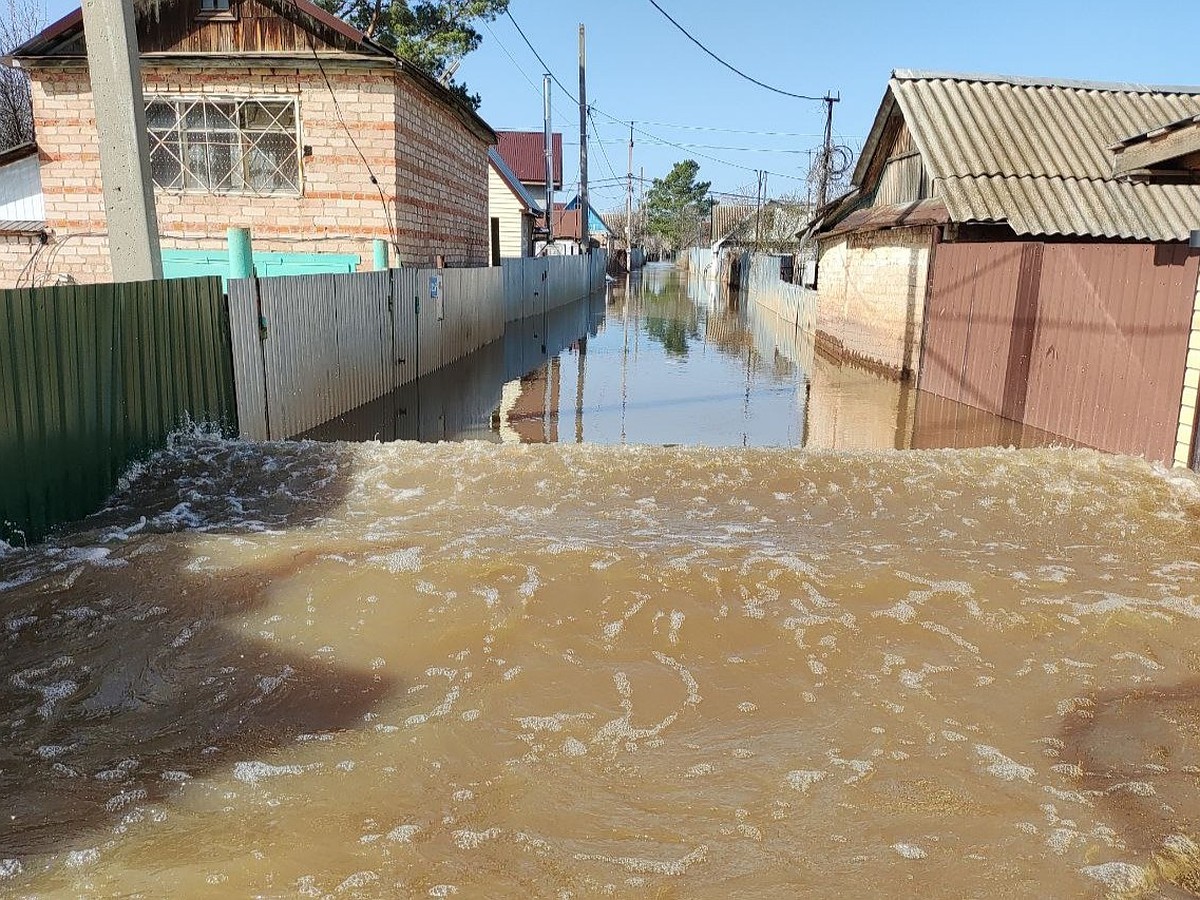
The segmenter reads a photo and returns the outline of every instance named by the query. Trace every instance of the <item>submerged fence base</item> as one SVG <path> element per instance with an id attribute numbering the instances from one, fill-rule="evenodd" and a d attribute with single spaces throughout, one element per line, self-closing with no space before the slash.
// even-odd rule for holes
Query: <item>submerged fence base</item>
<path id="1" fill-rule="evenodd" d="M 232 434 L 235 423 L 233 380 L 224 297 L 217 277 L 159 282 L 91 285 L 0 291 L 0 540 L 21 543 L 39 540 L 55 525 L 83 517 L 99 508 L 129 464 L 164 446 L 168 435 L 187 421 L 215 423 Z"/>
<path id="2" fill-rule="evenodd" d="M 397 269 L 371 273 L 234 280 L 229 283 L 230 315 L 240 434 L 249 439 L 284 439 L 296 436 L 462 358 L 504 335 L 507 322 L 521 321 L 536 333 L 549 311 L 586 296 L 603 286 L 607 259 L 603 252 L 587 256 L 508 260 L 502 267 L 473 269 Z"/>

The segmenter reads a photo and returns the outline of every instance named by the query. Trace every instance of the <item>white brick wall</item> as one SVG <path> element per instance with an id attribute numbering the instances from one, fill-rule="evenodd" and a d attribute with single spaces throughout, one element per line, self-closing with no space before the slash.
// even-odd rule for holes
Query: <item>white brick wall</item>
<path id="1" fill-rule="evenodd" d="M 928 228 L 907 228 L 838 237 L 821 245 L 818 292 L 818 331 L 838 342 L 847 355 L 872 363 L 896 375 L 917 376 L 932 233 Z"/>
<path id="2" fill-rule="evenodd" d="M 1198 285 L 1191 327 L 1188 356 L 1186 365 L 1175 457 L 1174 461 L 1177 466 L 1188 467 L 1192 464 L 1191 455 L 1193 437 L 1196 433 L 1197 411 L 1200 406 L 1200 346 L 1200 285 Z"/>

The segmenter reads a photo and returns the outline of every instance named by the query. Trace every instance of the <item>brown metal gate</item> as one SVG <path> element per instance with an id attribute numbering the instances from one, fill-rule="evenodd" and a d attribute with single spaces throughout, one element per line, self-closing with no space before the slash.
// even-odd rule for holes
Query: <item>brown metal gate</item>
<path id="1" fill-rule="evenodd" d="M 922 360 L 921 389 L 1099 449 L 1169 460 L 1173 458 L 1198 266 L 1197 257 L 1182 245 L 1016 242 L 941 244 L 935 257 Z"/>

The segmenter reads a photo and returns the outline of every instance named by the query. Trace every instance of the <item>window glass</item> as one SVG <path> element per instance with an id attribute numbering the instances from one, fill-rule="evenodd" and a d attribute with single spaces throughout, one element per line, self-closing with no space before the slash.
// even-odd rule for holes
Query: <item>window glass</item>
<path id="1" fill-rule="evenodd" d="M 151 155 L 151 171 L 154 184 L 161 189 L 244 194 L 301 194 L 296 105 L 292 99 L 207 98 L 155 98 L 146 105 Z"/>

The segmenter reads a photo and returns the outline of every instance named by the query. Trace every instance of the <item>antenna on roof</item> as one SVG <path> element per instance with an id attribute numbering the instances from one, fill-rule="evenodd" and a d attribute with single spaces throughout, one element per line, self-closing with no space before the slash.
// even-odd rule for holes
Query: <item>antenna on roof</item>
<path id="1" fill-rule="evenodd" d="M 442 86 L 449 86 L 462 61 L 462 57 L 458 57 L 448 65 L 441 75 L 438 80 Z"/>

